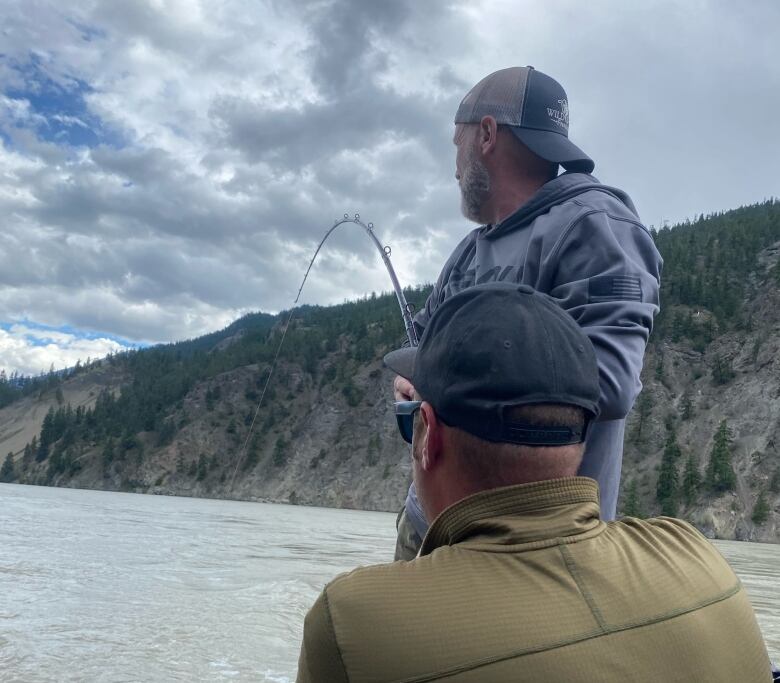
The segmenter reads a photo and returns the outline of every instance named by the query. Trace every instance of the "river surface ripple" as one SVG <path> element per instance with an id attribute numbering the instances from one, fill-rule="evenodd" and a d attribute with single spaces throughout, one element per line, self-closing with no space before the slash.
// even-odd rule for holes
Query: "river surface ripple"
<path id="1" fill-rule="evenodd" d="M 0 484 L 0 681 L 137 681 L 246 680 L 285 683 L 294 680 L 304 615 L 325 583 L 338 573 L 362 565 L 388 561 L 396 541 L 392 514 Z M 780 546 L 731 542 L 716 543 L 746 585 L 774 660 L 780 659 Z"/>

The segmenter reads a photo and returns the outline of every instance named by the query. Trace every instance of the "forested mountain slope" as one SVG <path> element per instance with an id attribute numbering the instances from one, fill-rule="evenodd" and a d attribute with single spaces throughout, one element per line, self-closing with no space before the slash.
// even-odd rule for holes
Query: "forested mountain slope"
<path id="1" fill-rule="evenodd" d="M 389 373 L 381 367 L 381 356 L 403 338 L 403 328 L 394 295 L 382 295 L 331 307 L 306 307 L 296 310 L 263 404 L 254 416 L 287 315 L 248 315 L 220 332 L 198 339 L 115 356 L 33 382 L 0 377 L 0 454 L 2 481 L 391 510 L 401 507 L 410 472 L 407 448 L 395 432 Z M 780 202 L 770 201 L 653 232 L 665 262 L 662 289 L 663 310 L 652 336 L 643 373 L 645 387 L 630 418 L 626 436 L 622 511 L 633 514 L 674 513 L 689 519 L 711 535 L 780 542 Z M 421 306 L 429 290 L 421 286 L 407 292 L 409 300 Z"/>
<path id="2" fill-rule="evenodd" d="M 645 360 L 643 382 L 645 386 L 635 406 L 627 430 L 623 473 L 622 506 L 624 513 L 667 513 L 688 518 L 708 533 L 722 537 L 780 542 L 780 235 L 780 202 L 770 201 L 677 226 L 656 235 L 656 242 L 665 260 L 662 282 L 662 314 L 658 319 Z"/>

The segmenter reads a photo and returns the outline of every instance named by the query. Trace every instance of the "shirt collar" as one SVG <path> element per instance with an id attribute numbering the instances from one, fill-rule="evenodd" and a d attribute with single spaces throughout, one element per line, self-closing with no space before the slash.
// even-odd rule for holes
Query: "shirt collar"
<path id="1" fill-rule="evenodd" d="M 598 485 L 594 480 L 584 477 L 573 477 L 517 485 L 483 491 L 463 499 L 443 511 L 432 524 L 422 544 L 420 556 L 428 554 L 440 546 L 467 543 L 471 546 L 514 546 L 528 544 L 538 547 L 555 544 L 558 538 L 586 534 L 590 536 L 600 533 L 606 526 L 600 519 Z"/>

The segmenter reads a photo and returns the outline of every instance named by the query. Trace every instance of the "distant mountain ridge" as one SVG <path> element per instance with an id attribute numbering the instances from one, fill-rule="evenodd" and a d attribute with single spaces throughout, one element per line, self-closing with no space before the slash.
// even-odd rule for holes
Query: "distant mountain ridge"
<path id="1" fill-rule="evenodd" d="M 0 378 L 0 481 L 172 494 L 264 500 L 341 507 L 396 510 L 401 506 L 410 475 L 408 448 L 398 437 L 392 415 L 391 374 L 381 366 L 381 355 L 401 342 L 404 332 L 395 297 L 389 293 L 331 307 L 305 306 L 296 310 L 262 407 L 255 413 L 287 315 L 249 314 L 217 332 L 192 340 L 115 355 L 63 376 L 38 378 L 36 387 L 17 392 Z M 773 200 L 651 232 L 665 261 L 662 283 L 662 306 L 645 359 L 643 391 L 628 422 L 620 509 L 625 513 L 650 515 L 663 511 L 688 518 L 711 536 L 780 542 L 780 202 Z M 429 287 L 407 289 L 407 298 L 418 306 L 424 303 Z"/>

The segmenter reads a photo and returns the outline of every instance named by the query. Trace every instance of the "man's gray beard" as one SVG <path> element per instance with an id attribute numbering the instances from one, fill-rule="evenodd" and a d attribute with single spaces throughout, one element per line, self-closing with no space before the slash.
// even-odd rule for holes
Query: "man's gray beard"
<path id="1" fill-rule="evenodd" d="M 473 152 L 470 152 L 466 158 L 463 171 L 460 178 L 461 202 L 461 209 L 464 216 L 474 222 L 481 223 L 482 208 L 490 192 L 490 177 L 486 168 Z"/>

